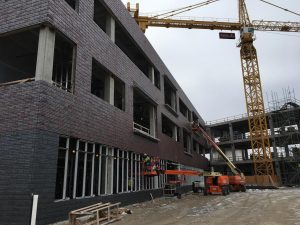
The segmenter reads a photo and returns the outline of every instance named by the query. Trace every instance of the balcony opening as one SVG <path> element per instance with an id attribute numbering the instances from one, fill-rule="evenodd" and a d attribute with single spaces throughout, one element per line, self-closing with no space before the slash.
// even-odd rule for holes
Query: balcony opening
<path id="1" fill-rule="evenodd" d="M 108 15 L 108 11 L 107 10 L 100 0 L 94 0 L 94 20 L 97 25 L 105 32 L 106 32 L 106 16 Z"/>
<path id="2" fill-rule="evenodd" d="M 52 78 L 53 82 L 54 85 L 64 90 L 71 92 L 73 91 L 74 74 L 75 68 L 75 45 L 70 41 L 66 38 L 56 33 L 55 42 L 54 56 L 53 69 L 53 74 Z"/>
<path id="3" fill-rule="evenodd" d="M 185 130 L 183 128 L 183 141 L 184 151 L 187 153 L 191 154 L 191 137 L 189 133 Z"/>
<path id="4" fill-rule="evenodd" d="M 92 74 L 91 89 L 91 93 L 104 100 L 105 100 L 106 86 L 105 84 L 106 82 L 108 71 L 100 64 L 96 61 L 93 58 L 92 65 Z"/>
<path id="5" fill-rule="evenodd" d="M 189 121 L 191 121 L 191 117 L 190 113 L 191 114 L 189 109 L 187 107 L 180 98 L 179 101 L 179 109 L 182 115 L 186 117 Z"/>
<path id="6" fill-rule="evenodd" d="M 162 133 L 163 133 L 172 138 L 176 141 L 179 141 L 178 130 L 178 128 L 172 121 L 162 114 Z"/>
<path id="7" fill-rule="evenodd" d="M 38 44 L 39 36 L 39 29 L 32 29 L 30 30 L 24 31 L 12 34 L 0 36 L 0 85 L 6 85 L 30 81 L 34 80 L 35 76 L 36 65 Z"/>
<path id="8" fill-rule="evenodd" d="M 198 154 L 200 154 L 200 145 L 194 138 L 193 141 L 193 151 L 197 153 Z"/>
<path id="9" fill-rule="evenodd" d="M 156 137 L 156 108 L 151 102 L 140 90 L 136 89 L 135 88 L 133 97 L 134 125 L 134 131 L 143 134 L 148 135 L 146 136 Z"/>
<path id="10" fill-rule="evenodd" d="M 115 28 L 116 26 L 115 33 L 115 42 L 116 44 L 127 56 L 142 72 L 145 76 L 152 80 L 152 78 L 149 72 L 149 68 L 153 67 L 152 66 L 152 65 L 140 47 L 138 46 L 130 35 L 121 24 L 116 21 Z M 154 67 L 154 71 L 156 70 L 154 73 L 154 80 L 153 82 L 158 88 L 159 84 L 159 72 L 158 72 Z"/>
<path id="11" fill-rule="evenodd" d="M 124 111 L 125 109 L 125 83 L 119 79 L 115 77 L 114 78 L 114 106 Z"/>
<path id="12" fill-rule="evenodd" d="M 91 93 L 111 104 L 118 108 L 122 110 L 125 110 L 125 83 L 119 79 L 115 76 L 103 66 L 100 63 L 93 59 L 92 64 L 92 72 L 91 89 Z"/>
<path id="13" fill-rule="evenodd" d="M 176 112 L 177 111 L 176 96 L 176 89 L 172 83 L 169 80 L 165 75 L 164 80 L 164 90 L 165 104 L 170 107 L 170 108 Z"/>
<path id="14" fill-rule="evenodd" d="M 192 112 L 192 121 L 198 121 L 199 118 L 198 117 L 196 114 L 197 113 Z"/>
<path id="15" fill-rule="evenodd" d="M 158 70 L 156 68 L 154 71 L 154 84 L 159 90 L 161 86 L 160 85 L 160 76 L 161 76 Z"/>

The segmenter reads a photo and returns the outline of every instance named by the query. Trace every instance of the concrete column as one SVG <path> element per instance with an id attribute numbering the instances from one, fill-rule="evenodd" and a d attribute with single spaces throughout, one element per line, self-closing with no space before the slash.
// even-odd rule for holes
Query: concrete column
<path id="1" fill-rule="evenodd" d="M 37 55 L 36 70 L 35 79 L 38 80 L 43 80 L 52 83 L 53 66 L 54 58 L 55 36 L 55 31 L 51 29 L 48 27 L 42 27 L 40 30 L 39 35 L 38 50 Z"/>
<path id="2" fill-rule="evenodd" d="M 112 105 L 114 105 L 114 80 L 113 76 L 109 74 L 105 76 L 105 94 L 104 99 Z"/>
<path id="3" fill-rule="evenodd" d="M 197 154 L 200 154 L 199 144 L 197 142 L 196 144 L 196 150 Z"/>
<path id="4" fill-rule="evenodd" d="M 274 151 L 275 158 L 278 158 L 277 146 L 276 145 L 275 133 L 273 120 L 271 114 L 268 119 L 269 119 L 269 125 L 271 133 L 270 141 L 272 142 L 273 151 Z"/>
<path id="5" fill-rule="evenodd" d="M 115 41 L 115 21 L 113 17 L 111 15 L 107 15 L 106 18 L 106 33 L 110 38 L 114 43 Z"/>
<path id="6" fill-rule="evenodd" d="M 276 175 L 277 175 L 279 179 L 279 183 L 281 184 L 282 179 L 281 175 L 282 177 L 280 166 L 278 159 L 278 153 L 277 148 L 275 135 L 274 124 L 273 119 L 271 113 L 268 118 L 269 120 L 269 125 L 271 133 L 270 141 L 271 141 L 273 149 L 274 154 L 274 158 L 273 161 L 275 161 L 275 167 Z"/>
<path id="7" fill-rule="evenodd" d="M 154 85 L 155 83 L 155 71 L 153 66 L 149 66 L 148 73 L 149 78 Z"/>
<path id="8" fill-rule="evenodd" d="M 286 157 L 290 157 L 288 145 L 285 145 L 285 151 Z"/>
<path id="9" fill-rule="evenodd" d="M 158 189 L 159 187 L 158 176 L 155 176 L 154 179 L 154 189 Z"/>
<path id="10" fill-rule="evenodd" d="M 177 128 L 177 126 L 174 126 L 173 129 L 173 138 L 177 141 L 178 141 Z"/>
<path id="11" fill-rule="evenodd" d="M 243 154 L 243 160 L 248 160 L 248 150 L 246 149 L 244 149 L 242 150 Z"/>
<path id="12" fill-rule="evenodd" d="M 113 148 L 108 148 L 108 152 L 107 169 L 107 192 L 105 193 L 110 194 L 114 193 L 113 192 L 113 160 L 114 162 L 113 153 Z"/>
<path id="13" fill-rule="evenodd" d="M 153 135 L 151 136 L 156 137 L 156 108 L 154 106 L 150 106 L 150 111 L 149 109 L 150 113 L 149 111 L 150 115 L 150 135 Z"/>
<path id="14" fill-rule="evenodd" d="M 231 123 L 229 123 L 229 127 L 230 141 L 232 142 L 231 145 L 231 149 L 233 162 L 237 162 L 236 161 L 235 146 L 233 142 L 234 141 L 233 132 L 233 127 Z"/>

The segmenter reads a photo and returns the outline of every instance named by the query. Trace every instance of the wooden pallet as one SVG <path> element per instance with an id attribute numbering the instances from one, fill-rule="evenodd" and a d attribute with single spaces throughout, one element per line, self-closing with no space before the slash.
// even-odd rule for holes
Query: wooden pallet
<path id="1" fill-rule="evenodd" d="M 102 202 L 82 208 L 72 211 L 69 214 L 69 225 L 76 225 L 80 224 L 78 219 L 83 217 L 86 216 L 90 216 L 88 221 L 83 223 L 82 225 L 103 225 L 108 224 L 121 219 L 119 209 L 120 202 L 118 203 L 113 204 L 109 203 L 101 203 Z"/>

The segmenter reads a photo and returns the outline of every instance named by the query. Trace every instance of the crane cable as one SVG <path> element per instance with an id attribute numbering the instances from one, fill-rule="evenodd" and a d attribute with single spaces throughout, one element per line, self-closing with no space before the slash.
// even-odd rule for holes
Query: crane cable
<path id="1" fill-rule="evenodd" d="M 300 16 L 300 14 L 298 13 L 287 9 L 274 4 L 266 1 L 264 0 L 260 0 L 260 1 L 273 6 L 281 9 L 285 11 L 289 12 L 298 16 Z"/>
<path id="2" fill-rule="evenodd" d="M 167 12 L 160 14 L 158 14 L 152 17 L 153 18 L 157 18 L 161 16 L 165 16 L 162 18 L 165 18 L 180 14 L 181 13 L 192 10 L 199 7 L 207 5 L 214 2 L 218 1 L 220 0 L 209 0 L 207 1 L 191 5 L 181 8 Z M 168 15 L 169 14 L 171 15 Z"/>

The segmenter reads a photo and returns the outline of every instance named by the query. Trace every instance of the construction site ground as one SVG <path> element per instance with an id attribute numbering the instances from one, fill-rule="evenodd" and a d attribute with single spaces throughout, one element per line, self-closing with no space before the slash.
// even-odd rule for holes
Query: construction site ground
<path id="1" fill-rule="evenodd" d="M 204 196 L 201 193 L 195 194 L 191 192 L 183 195 L 181 199 L 174 198 L 160 198 L 150 201 L 126 207 L 132 211 L 132 214 L 124 214 L 121 220 L 112 224 L 117 225 L 194 225 L 198 224 L 221 225 L 239 225 L 243 224 L 248 225 L 300 225 L 300 188 L 280 188 L 275 190 L 256 190 L 258 189 L 249 190 L 245 193 L 240 192 L 236 193 L 230 193 L 230 195 L 224 196 L 217 195 L 211 196 Z"/>

